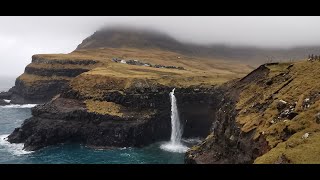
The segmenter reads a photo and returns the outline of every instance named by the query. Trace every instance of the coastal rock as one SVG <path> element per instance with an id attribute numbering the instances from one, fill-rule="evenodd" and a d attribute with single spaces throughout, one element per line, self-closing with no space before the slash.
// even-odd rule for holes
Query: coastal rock
<path id="1" fill-rule="evenodd" d="M 74 60 L 68 59 L 64 59 L 64 57 L 54 58 L 43 55 L 32 55 L 32 63 L 27 66 L 24 73 L 16 79 L 14 87 L 9 90 L 8 94 L 3 94 L 9 96 L 10 94 L 10 98 L 3 98 L 6 99 L 11 99 L 13 104 L 40 104 L 48 102 L 55 96 L 63 91 L 67 87 L 70 80 L 79 75 L 90 70 L 95 67 L 98 63 L 97 61 L 85 59 L 80 59 Z M 0 97 L 1 98 L 3 97 L 1 92 Z"/>
<path id="2" fill-rule="evenodd" d="M 63 80 L 59 80 L 55 81 L 56 80 L 48 81 L 43 81 L 37 86 L 31 86 L 27 85 L 23 80 L 17 79 L 15 85 L 10 91 L 12 94 L 11 99 L 11 103 L 16 104 L 41 104 L 50 101 L 52 97 L 53 97 L 61 92 L 67 85 L 67 81 Z"/>
<path id="3" fill-rule="evenodd" d="M 12 134 L 8 137 L 8 141 L 12 143 L 24 143 L 24 150 L 36 150 L 51 145 L 68 142 L 77 142 L 82 143 L 88 146 L 97 147 L 117 147 L 140 146 L 154 142 L 154 141 L 169 138 L 170 130 L 170 121 L 164 121 L 161 119 L 168 119 L 171 114 L 157 113 L 153 116 L 148 118 L 144 117 L 129 117 L 124 118 L 108 115 L 102 115 L 88 112 L 85 108 L 84 104 L 81 101 L 70 99 L 59 98 L 44 105 L 37 106 L 32 109 L 33 117 L 25 121 L 20 128 L 16 128 Z"/>
<path id="4" fill-rule="evenodd" d="M 2 99 L 0 99 L 0 106 L 4 106 L 10 104 L 6 102 Z"/>
<path id="5" fill-rule="evenodd" d="M 36 106 L 32 110 L 33 117 L 26 120 L 20 128 L 16 128 L 12 134 L 8 137 L 9 142 L 14 143 L 24 143 L 25 150 L 37 150 L 44 147 L 61 143 L 72 142 L 84 144 L 91 147 L 107 148 L 110 147 L 140 147 L 157 141 L 168 140 L 170 137 L 171 128 L 170 109 L 171 106 L 169 96 L 170 88 L 165 88 L 156 92 L 146 88 L 139 94 L 127 91 L 125 94 L 118 93 L 106 94 L 102 102 L 112 103 L 123 108 L 120 115 L 110 113 L 102 114 L 98 112 L 92 112 L 80 96 L 70 90 L 60 96 L 45 104 Z M 184 137 L 205 137 L 210 130 L 211 121 L 210 116 L 211 111 L 208 111 L 214 101 L 210 98 L 221 93 L 201 88 L 196 94 L 191 87 L 188 89 L 176 89 L 176 96 L 182 122 L 184 129 Z M 197 107 L 197 111 L 190 111 L 191 109 L 195 110 Z"/>
<path id="6" fill-rule="evenodd" d="M 13 93 L 9 91 L 7 92 L 0 92 L 0 99 L 11 99 L 12 94 Z"/>

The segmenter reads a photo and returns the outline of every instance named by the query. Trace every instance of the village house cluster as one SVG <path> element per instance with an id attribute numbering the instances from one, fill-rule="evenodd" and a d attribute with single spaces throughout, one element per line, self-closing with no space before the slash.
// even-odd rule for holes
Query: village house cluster
<path id="1" fill-rule="evenodd" d="M 157 68 L 164 68 L 173 69 L 186 70 L 182 67 L 172 66 L 158 65 L 160 64 L 153 65 L 149 63 L 145 63 L 138 60 L 126 60 L 117 58 L 113 58 L 112 61 L 118 63 L 133 65 L 143 66 Z"/>

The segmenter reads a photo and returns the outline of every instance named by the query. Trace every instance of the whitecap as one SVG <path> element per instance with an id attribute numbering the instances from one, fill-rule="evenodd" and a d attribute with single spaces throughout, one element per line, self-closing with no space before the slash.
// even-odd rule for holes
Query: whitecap
<path id="1" fill-rule="evenodd" d="M 36 104 L 25 104 L 21 105 L 15 104 L 9 104 L 11 105 L 0 106 L 0 108 L 6 109 L 13 108 L 18 108 L 16 109 L 21 108 L 32 108 L 38 105 Z"/>
<path id="2" fill-rule="evenodd" d="M 11 143 L 7 141 L 9 135 L 7 134 L 5 135 L 0 135 L 0 148 L 2 145 L 6 151 L 13 155 L 20 156 L 25 154 L 29 154 L 33 152 L 34 151 L 27 151 L 23 150 L 24 144 L 22 143 L 17 143 L 19 144 L 12 143 L 11 145 Z"/>
<path id="3" fill-rule="evenodd" d="M 120 156 L 128 157 L 132 156 L 128 153 L 121 153 Z"/>

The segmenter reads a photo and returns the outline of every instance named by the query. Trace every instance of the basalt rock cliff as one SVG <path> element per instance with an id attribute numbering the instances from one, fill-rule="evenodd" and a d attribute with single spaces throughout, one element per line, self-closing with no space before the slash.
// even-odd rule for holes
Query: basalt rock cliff
<path id="1" fill-rule="evenodd" d="M 320 150 L 319 146 L 320 128 L 319 104 L 320 96 L 318 78 L 318 70 L 320 62 L 305 61 L 293 63 L 274 63 L 262 65 L 241 80 L 226 84 L 220 87 L 225 89 L 224 96 L 218 104 L 219 107 L 214 117 L 209 136 L 201 143 L 188 151 L 185 156 L 185 163 L 205 164 L 210 163 L 260 163 L 277 164 L 300 163 L 320 163 L 319 155 Z"/>
<path id="2" fill-rule="evenodd" d="M 69 142 L 77 142 L 93 148 L 132 147 L 140 147 L 155 142 L 169 139 L 171 130 L 170 113 L 170 106 L 169 92 L 173 89 L 165 88 L 153 92 L 149 89 L 143 89 L 144 93 L 138 93 L 126 92 L 123 94 L 108 94 L 103 97 L 109 101 L 94 100 L 84 100 L 81 96 L 75 95 L 76 93 L 68 91 L 55 99 L 45 104 L 37 106 L 31 110 L 33 117 L 25 121 L 20 128 L 16 128 L 13 133 L 9 136 L 9 142 L 14 143 L 24 143 L 25 150 L 36 150 L 51 145 Z M 185 128 L 184 132 L 184 137 L 205 137 L 209 132 L 212 122 L 209 104 L 214 104 L 215 98 L 221 94 L 212 89 L 181 89 L 177 89 L 176 95 L 179 99 L 180 115 L 184 119 L 183 123 Z M 187 111 L 193 108 L 195 110 L 205 107 L 208 108 L 201 111 Z M 194 98 L 189 99 L 190 95 Z"/>

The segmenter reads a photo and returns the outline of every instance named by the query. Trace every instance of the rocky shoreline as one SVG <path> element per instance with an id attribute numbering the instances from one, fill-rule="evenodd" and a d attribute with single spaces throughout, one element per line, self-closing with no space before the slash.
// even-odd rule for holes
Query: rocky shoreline
<path id="1" fill-rule="evenodd" d="M 32 108 L 32 117 L 28 119 L 7 138 L 10 143 L 24 143 L 25 150 L 34 151 L 44 147 L 61 143 L 72 142 L 80 143 L 90 147 L 97 147 L 105 149 L 116 147 L 141 147 L 159 141 L 169 139 L 171 130 L 170 119 L 170 106 L 169 93 L 173 87 L 131 88 L 124 92 L 114 91 L 103 95 L 98 101 L 112 102 L 127 109 L 122 111 L 124 116 L 120 116 L 90 112 L 85 103 L 87 99 L 68 86 L 59 96 L 46 103 Z M 262 66 L 241 80 L 227 83 L 221 86 L 210 88 L 191 87 L 187 88 L 177 88 L 176 95 L 180 112 L 180 118 L 184 127 L 184 137 L 207 137 L 204 141 L 190 149 L 185 156 L 185 163 L 189 164 L 214 163 L 252 163 L 258 157 L 270 150 L 267 142 L 262 135 L 259 139 L 253 140 L 254 132 L 245 133 L 241 131 L 241 126 L 234 120 L 238 114 L 236 106 L 240 93 L 245 85 L 256 81 L 270 71 Z M 2 96 L 14 94 L 12 90 Z"/>
<path id="2" fill-rule="evenodd" d="M 82 102 L 70 99 L 59 98 L 43 105 L 39 105 L 32 109 L 32 113 L 33 117 L 25 121 L 21 128 L 17 128 L 8 138 L 9 142 L 14 143 L 25 143 L 25 150 L 36 150 L 51 145 L 68 142 L 78 142 L 89 146 L 106 147 L 118 147 L 141 146 L 155 141 L 159 136 L 162 138 L 167 138 L 163 134 L 167 133 L 165 129 L 170 130 L 170 124 L 161 123 L 160 119 L 165 118 L 166 114 L 157 114 L 149 118 L 138 117 L 124 118 L 120 118 L 115 116 L 105 115 L 100 115 L 86 111 Z"/>
<path id="3" fill-rule="evenodd" d="M 299 130 L 291 130 L 286 126 L 282 125 L 289 121 L 294 122 L 301 112 L 308 110 L 319 97 L 319 92 L 307 98 L 300 100 L 302 110 L 298 111 L 299 103 L 287 102 L 276 97 L 278 93 L 293 81 L 290 74 L 291 64 L 283 65 L 280 75 L 272 74 L 272 68 L 279 68 L 277 64 L 265 64 L 250 73 L 245 77 L 239 80 L 230 81 L 222 85 L 209 88 L 204 88 L 197 86 L 193 86 L 186 88 L 176 88 L 175 92 L 180 118 L 184 127 L 183 137 L 187 138 L 196 137 L 206 138 L 201 143 L 189 149 L 185 155 L 185 164 L 251 164 L 272 150 L 277 144 L 272 146 L 273 140 L 277 143 L 285 142 Z M 170 117 L 170 103 L 169 94 L 174 87 L 155 85 L 150 87 L 140 86 L 133 86 L 125 90 L 116 90 L 99 92 L 99 96 L 95 97 L 91 94 L 82 94 L 69 85 L 57 96 L 47 103 L 32 108 L 32 117 L 28 119 L 7 138 L 10 143 L 24 143 L 25 150 L 37 150 L 52 145 L 69 142 L 81 143 L 89 147 L 104 149 L 116 147 L 141 147 L 155 142 L 169 139 L 171 130 Z M 247 98 L 244 94 L 252 87 L 259 87 L 272 90 L 262 103 L 258 102 L 265 93 L 256 91 L 252 95 L 250 91 Z M 263 118 L 271 106 L 273 115 L 279 119 L 277 121 L 265 122 L 262 127 L 261 122 L 256 116 Z M 289 163 L 288 158 L 281 153 L 274 163 Z M 286 111 L 295 113 L 294 117 L 281 115 Z M 303 133 L 303 139 L 309 138 L 310 133 Z M 1 93 L 0 97 L 5 97 L 11 93 Z M 98 108 L 93 111 L 91 106 Z M 274 140 L 269 138 L 279 138 Z M 266 128 L 261 130 L 257 128 Z"/>
<path id="4" fill-rule="evenodd" d="M 125 109 L 122 116 L 118 116 L 106 114 L 100 114 L 91 112 L 87 109 L 83 99 L 70 90 L 65 92 L 55 99 L 45 104 L 36 106 L 32 110 L 33 117 L 25 121 L 20 128 L 16 128 L 12 134 L 8 137 L 8 141 L 12 143 L 24 143 L 25 150 L 36 150 L 51 145 L 68 142 L 75 142 L 84 144 L 90 147 L 108 148 L 113 147 L 141 147 L 159 141 L 169 139 L 171 130 L 169 93 L 171 88 L 165 88 L 152 93 L 150 89 L 139 90 L 140 94 L 136 91 L 128 92 L 124 95 L 117 93 L 108 94 L 104 99 L 119 104 Z M 177 98 L 180 103 L 181 109 L 186 109 L 194 107 L 208 106 L 213 101 L 209 97 L 215 95 L 208 89 L 190 89 L 177 89 Z M 205 137 L 209 131 L 209 125 L 212 123 L 210 118 L 198 119 L 196 112 L 182 110 L 180 114 L 184 118 L 185 132 L 185 137 Z M 192 99 L 187 97 L 193 96 Z"/>

